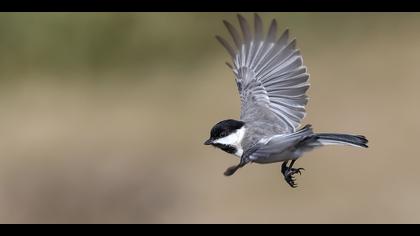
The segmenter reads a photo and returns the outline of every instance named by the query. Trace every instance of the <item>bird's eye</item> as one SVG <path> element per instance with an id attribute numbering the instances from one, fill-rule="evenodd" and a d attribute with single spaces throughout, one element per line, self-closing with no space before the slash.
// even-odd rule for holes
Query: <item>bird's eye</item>
<path id="1" fill-rule="evenodd" d="M 227 134 L 227 132 L 222 132 L 220 135 L 220 137 L 225 137 Z"/>

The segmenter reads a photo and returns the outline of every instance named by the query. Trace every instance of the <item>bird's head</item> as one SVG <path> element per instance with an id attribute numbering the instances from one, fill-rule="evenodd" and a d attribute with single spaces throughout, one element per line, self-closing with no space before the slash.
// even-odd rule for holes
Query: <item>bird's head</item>
<path id="1" fill-rule="evenodd" d="M 224 120 L 219 122 L 212 127 L 210 134 L 210 138 L 203 143 L 206 145 L 211 145 L 215 147 L 219 148 L 226 152 L 233 154 L 237 154 L 239 150 L 241 148 L 240 143 L 242 140 L 244 133 L 245 129 L 244 125 L 246 124 L 242 121 L 235 120 L 231 119 L 227 119 L 229 120 Z"/>

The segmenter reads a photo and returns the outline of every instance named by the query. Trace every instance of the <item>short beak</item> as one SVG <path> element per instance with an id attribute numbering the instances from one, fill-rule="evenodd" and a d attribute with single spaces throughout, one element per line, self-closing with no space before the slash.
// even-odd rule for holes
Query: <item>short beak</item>
<path id="1" fill-rule="evenodd" d="M 209 139 L 203 143 L 205 144 L 203 145 L 208 145 L 212 144 L 212 140 L 210 139 Z"/>

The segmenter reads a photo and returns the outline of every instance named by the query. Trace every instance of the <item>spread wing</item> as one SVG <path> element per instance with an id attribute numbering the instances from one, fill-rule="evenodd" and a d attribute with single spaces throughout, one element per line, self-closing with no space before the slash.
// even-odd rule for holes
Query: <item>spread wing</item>
<path id="1" fill-rule="evenodd" d="M 285 132 L 294 132 L 299 126 L 306 113 L 305 109 L 308 99 L 305 93 L 309 87 L 308 81 L 309 77 L 300 52 L 296 47 L 296 39 L 289 41 L 289 33 L 286 29 L 281 36 L 277 39 L 277 24 L 276 20 L 272 20 L 266 36 L 263 35 L 263 26 L 261 18 L 255 13 L 254 29 L 252 33 L 248 23 L 242 15 L 238 15 L 242 36 L 228 21 L 223 21 L 233 39 L 234 47 L 231 46 L 226 40 L 219 36 L 216 36 L 217 40 L 223 45 L 230 55 L 232 59 L 233 65 L 226 63 L 233 71 L 236 77 L 236 81 L 241 100 L 241 120 L 257 120 L 269 119 L 266 117 L 275 117 L 281 127 L 283 127 Z M 266 110 L 274 116 L 268 116 L 262 113 Z M 274 120 L 267 120 L 268 123 Z"/>

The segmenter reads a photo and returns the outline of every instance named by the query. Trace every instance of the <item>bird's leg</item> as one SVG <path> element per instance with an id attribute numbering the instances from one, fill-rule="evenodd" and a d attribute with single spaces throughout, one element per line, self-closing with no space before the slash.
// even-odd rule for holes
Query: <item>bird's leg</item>
<path id="1" fill-rule="evenodd" d="M 288 161 L 284 161 L 281 166 L 281 172 L 284 176 L 285 174 L 286 170 L 287 172 L 288 166 L 287 168 Z"/>
<path id="2" fill-rule="evenodd" d="M 241 168 L 246 165 L 249 161 L 249 159 L 244 157 L 241 157 L 240 163 L 237 165 L 229 167 L 224 173 L 225 176 L 230 176 L 234 174 L 239 168 Z"/>
<path id="3" fill-rule="evenodd" d="M 295 178 L 293 175 L 297 174 L 298 172 L 301 176 L 301 171 L 305 169 L 301 168 L 292 168 L 296 160 L 292 160 L 289 166 L 287 168 L 287 165 L 288 161 L 283 162 L 281 169 L 282 174 L 283 174 L 286 181 L 291 187 L 296 188 L 297 186 L 297 184 L 295 182 Z"/>
<path id="4" fill-rule="evenodd" d="M 296 161 L 297 160 L 292 160 L 290 165 L 289 166 L 287 170 L 289 174 L 290 172 L 292 175 L 295 174 L 299 173 L 301 176 L 301 171 L 306 169 L 302 168 L 292 168 L 292 167 Z"/>

